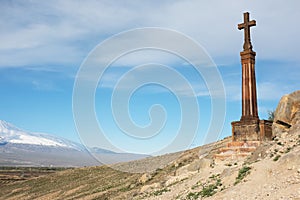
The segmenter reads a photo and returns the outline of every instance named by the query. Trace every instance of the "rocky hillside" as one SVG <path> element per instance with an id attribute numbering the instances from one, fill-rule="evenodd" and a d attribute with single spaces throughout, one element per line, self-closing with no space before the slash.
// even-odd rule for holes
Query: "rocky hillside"
<path id="1" fill-rule="evenodd" d="M 1 183 L 0 198 L 5 199 L 219 199 L 269 199 L 300 200 L 300 114 L 300 90 L 290 95 L 283 97 L 276 111 L 274 127 L 276 135 L 272 141 L 262 143 L 251 156 L 235 160 L 219 160 L 213 158 L 220 147 L 224 147 L 230 140 L 230 137 L 215 143 L 183 152 L 115 165 L 113 169 L 106 166 L 71 169 L 28 180 L 11 183 Z M 132 173 L 115 170 L 116 168 L 129 171 L 149 171 L 145 173 Z M 166 165 L 162 162 L 169 159 L 170 163 Z M 159 163 L 163 163 L 158 168 Z"/>

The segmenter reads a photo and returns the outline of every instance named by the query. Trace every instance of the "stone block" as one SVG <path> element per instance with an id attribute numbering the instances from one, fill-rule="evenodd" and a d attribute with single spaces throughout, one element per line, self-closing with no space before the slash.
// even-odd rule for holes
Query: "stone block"
<path id="1" fill-rule="evenodd" d="M 232 122 L 232 135 L 233 141 L 258 141 L 260 140 L 259 133 L 259 120 L 246 120 L 244 121 L 240 121 Z"/>
<path id="2" fill-rule="evenodd" d="M 232 122 L 232 138 L 234 142 L 251 141 L 260 141 L 271 140 L 273 136 L 272 133 L 272 121 L 266 120 L 244 120 L 240 121 Z"/>

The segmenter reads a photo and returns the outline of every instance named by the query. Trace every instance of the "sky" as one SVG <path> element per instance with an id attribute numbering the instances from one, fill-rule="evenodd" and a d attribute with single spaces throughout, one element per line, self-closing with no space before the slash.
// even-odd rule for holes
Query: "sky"
<path id="1" fill-rule="evenodd" d="M 176 136 L 182 122 L 187 123 L 188 148 L 201 145 L 206 142 L 205 137 L 212 135 L 219 139 L 232 134 L 230 122 L 239 120 L 241 116 L 241 78 L 240 53 L 243 43 L 243 32 L 237 29 L 237 24 L 243 22 L 243 12 L 250 11 L 250 18 L 256 20 L 257 26 L 250 29 L 253 49 L 256 53 L 256 69 L 259 115 L 261 119 L 268 117 L 268 110 L 275 110 L 281 96 L 299 90 L 300 60 L 298 52 L 300 29 L 298 23 L 300 2 L 296 0 L 282 1 L 261 0 L 244 1 L 239 0 L 217 1 L 192 0 L 138 1 L 134 0 L 116 1 L 100 0 L 78 1 L 62 0 L 40 1 L 36 0 L 24 1 L 2 0 L 0 6 L 0 118 L 28 131 L 48 133 L 74 141 L 119 151 L 153 154 L 163 152 Z M 97 83 L 93 100 L 94 112 L 102 132 L 113 145 L 108 146 L 98 140 L 86 141 L 85 134 L 94 137 L 96 130 L 87 128 L 86 133 L 80 129 L 76 117 L 74 94 L 80 71 L 93 56 L 108 58 L 111 49 L 107 50 L 107 57 L 102 54 L 96 54 L 97 50 L 104 44 L 115 39 L 111 52 L 125 44 L 117 38 L 133 30 L 143 30 L 152 27 L 187 37 L 200 46 L 213 67 L 218 72 L 217 76 L 204 77 L 188 62 L 178 55 L 156 49 L 143 49 L 127 53 L 114 60 Z M 175 48 L 184 49 L 184 44 L 174 42 L 171 37 L 164 39 L 148 34 L 135 35 L 135 31 L 126 40 L 139 43 L 160 39 L 162 44 L 170 45 L 175 43 Z M 180 106 L 181 100 L 191 104 L 195 96 L 199 111 L 199 118 L 196 125 L 198 128 L 195 134 L 188 133 L 195 127 L 194 109 L 188 110 L 188 114 L 183 114 L 185 108 Z M 210 132 L 211 119 L 214 114 L 213 107 L 220 112 L 219 121 L 222 125 L 220 131 Z M 213 106 L 213 99 L 222 98 L 218 95 L 214 96 L 218 89 L 224 93 L 225 110 Z M 220 75 L 222 85 L 213 92 L 209 87 L 208 82 L 212 82 Z M 171 79 L 171 87 L 163 87 L 156 82 Z M 172 79 L 178 75 L 190 84 L 183 84 Z M 141 85 L 140 79 L 154 80 L 152 84 Z M 125 91 L 131 91 L 129 100 L 120 94 Z M 82 115 L 83 124 L 89 125 L 90 119 Z M 161 129 L 151 130 L 151 123 L 156 123 Z M 190 85 L 193 89 L 193 99 L 187 92 Z M 195 53 L 191 49 L 186 53 L 191 56 Z M 140 84 L 136 90 L 132 90 L 136 84 Z M 98 69 L 104 69 L 100 63 Z M 127 113 L 128 119 L 122 118 Z M 117 100 L 113 102 L 114 94 Z M 180 150 L 176 148 L 168 151 Z M 162 69 L 170 71 L 158 71 Z M 224 113 L 224 124 L 222 119 Z"/>

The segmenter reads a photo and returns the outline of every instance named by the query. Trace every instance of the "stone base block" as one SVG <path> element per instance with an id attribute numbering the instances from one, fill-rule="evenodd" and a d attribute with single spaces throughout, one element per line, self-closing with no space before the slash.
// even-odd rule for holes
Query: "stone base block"
<path id="1" fill-rule="evenodd" d="M 258 141 L 260 140 L 259 133 L 259 120 L 244 120 L 240 121 L 232 122 L 232 137 L 233 141 Z"/>
<path id="2" fill-rule="evenodd" d="M 232 141 L 260 141 L 271 140 L 272 138 L 272 121 L 264 120 L 242 120 L 240 121 L 232 122 Z"/>
<path id="3" fill-rule="evenodd" d="M 263 141 L 268 140 L 272 140 L 273 136 L 272 131 L 272 127 L 273 121 L 265 120 L 260 120 L 260 124 L 259 122 L 260 128 L 260 140 Z"/>

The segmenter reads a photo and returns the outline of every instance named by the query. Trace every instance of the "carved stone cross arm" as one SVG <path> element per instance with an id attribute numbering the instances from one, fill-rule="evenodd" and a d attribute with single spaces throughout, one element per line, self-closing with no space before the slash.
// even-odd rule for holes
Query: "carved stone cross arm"
<path id="1" fill-rule="evenodd" d="M 247 12 L 245 13 L 244 14 L 244 23 L 238 24 L 238 29 L 240 30 L 244 29 L 244 46 L 243 44 L 244 51 L 252 50 L 252 47 L 250 35 L 250 27 L 255 26 L 256 26 L 256 21 L 254 20 L 249 21 L 249 13 Z"/>

